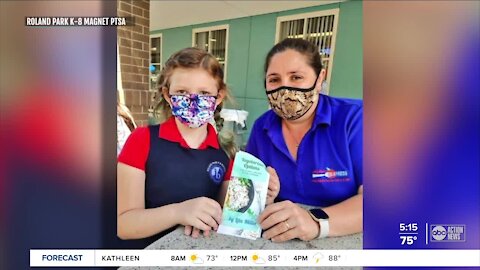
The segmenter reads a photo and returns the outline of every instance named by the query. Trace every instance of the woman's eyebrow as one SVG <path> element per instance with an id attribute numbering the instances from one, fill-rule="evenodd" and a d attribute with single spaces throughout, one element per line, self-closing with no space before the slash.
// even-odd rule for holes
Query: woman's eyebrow
<path id="1" fill-rule="evenodd" d="M 297 74 L 301 74 L 301 75 L 305 74 L 305 72 L 300 70 L 291 70 L 293 71 L 288 71 L 287 73 L 288 75 Z M 271 73 L 267 74 L 266 78 L 267 76 L 267 78 L 271 76 L 280 76 L 279 74 L 274 72 L 275 73 Z"/>
<path id="2" fill-rule="evenodd" d="M 273 76 L 277 76 L 280 74 L 276 73 L 271 73 L 266 75 L 268 76 L 267 77 Z"/>
<path id="3" fill-rule="evenodd" d="M 287 72 L 287 74 L 301 74 L 305 73 L 299 70 L 295 70 Z"/>

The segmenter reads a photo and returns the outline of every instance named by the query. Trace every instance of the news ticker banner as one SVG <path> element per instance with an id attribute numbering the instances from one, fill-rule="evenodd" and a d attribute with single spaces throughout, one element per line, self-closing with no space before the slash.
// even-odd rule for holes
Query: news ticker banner
<path id="1" fill-rule="evenodd" d="M 25 17 L 25 25 L 32 27 L 45 27 L 68 26 L 135 26 L 135 17 L 125 17 L 111 16 L 109 17 Z"/>
<path id="2" fill-rule="evenodd" d="M 109 267 L 134 266 L 176 266 L 180 267 L 207 266 L 219 267 L 246 266 L 373 266 L 404 266 L 408 267 L 437 266 L 464 267 L 475 267 L 480 266 L 480 250 L 338 250 L 105 250 L 97 249 L 69 250 L 36 250 L 30 250 L 30 267 L 92 267 L 96 266 Z"/>

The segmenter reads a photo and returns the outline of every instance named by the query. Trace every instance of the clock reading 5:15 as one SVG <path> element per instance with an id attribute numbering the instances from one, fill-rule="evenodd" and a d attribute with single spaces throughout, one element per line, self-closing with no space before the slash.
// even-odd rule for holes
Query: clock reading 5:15
<path id="1" fill-rule="evenodd" d="M 416 223 L 400 223 L 400 232 L 416 232 L 418 229 L 418 224 Z"/>

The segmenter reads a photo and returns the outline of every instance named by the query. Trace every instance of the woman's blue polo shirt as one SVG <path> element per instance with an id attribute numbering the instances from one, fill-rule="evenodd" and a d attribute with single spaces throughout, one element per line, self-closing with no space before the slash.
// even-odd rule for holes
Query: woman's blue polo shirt
<path id="1" fill-rule="evenodd" d="M 322 207 L 333 205 L 345 200 L 357 194 L 359 186 L 363 184 L 362 169 L 363 105 L 361 100 L 346 99 L 320 95 L 319 101 L 311 129 L 306 133 L 299 146 L 296 161 L 292 157 L 285 142 L 282 132 L 281 118 L 270 109 L 255 121 L 246 149 L 250 153 L 261 159 L 266 165 L 274 168 L 279 176 L 281 185 L 277 201 L 288 200 L 298 203 Z"/>

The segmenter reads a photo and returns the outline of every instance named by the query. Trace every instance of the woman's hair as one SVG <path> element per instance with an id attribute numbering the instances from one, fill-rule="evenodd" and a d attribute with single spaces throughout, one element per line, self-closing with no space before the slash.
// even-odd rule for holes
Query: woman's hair
<path id="1" fill-rule="evenodd" d="M 288 49 L 294 50 L 303 55 L 307 58 L 308 63 L 314 70 L 317 76 L 319 75 L 323 67 L 322 66 L 321 57 L 319 53 L 318 47 L 312 43 L 306 40 L 302 39 L 297 39 L 287 38 L 277 44 L 271 49 L 267 55 L 264 68 L 266 73 L 272 57 L 276 54 L 284 51 Z"/>
<path id="2" fill-rule="evenodd" d="M 222 148 L 230 158 L 233 158 L 237 150 L 237 148 L 234 142 L 234 135 L 227 132 L 221 132 L 223 125 L 223 120 L 220 116 L 220 112 L 223 106 L 224 101 L 230 100 L 231 98 L 229 91 L 224 81 L 224 73 L 218 61 L 214 56 L 202 49 L 192 47 L 183 49 L 177 52 L 170 57 L 165 64 L 161 72 L 159 79 L 159 90 L 157 94 L 159 99 L 159 101 L 155 109 L 159 121 L 163 122 L 169 118 L 172 114 L 170 106 L 163 96 L 163 91 L 169 89 L 170 85 L 170 79 L 173 73 L 176 68 L 186 68 L 188 69 L 201 68 L 206 71 L 216 80 L 218 91 L 224 91 L 225 95 L 224 99 L 217 107 L 214 113 L 214 118 L 220 144 Z"/>

